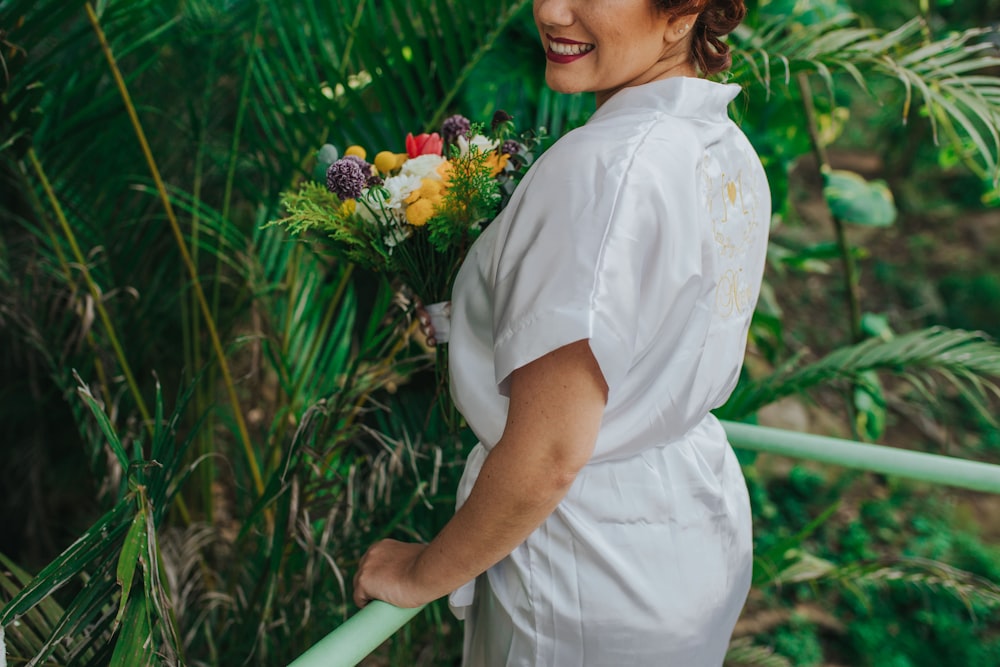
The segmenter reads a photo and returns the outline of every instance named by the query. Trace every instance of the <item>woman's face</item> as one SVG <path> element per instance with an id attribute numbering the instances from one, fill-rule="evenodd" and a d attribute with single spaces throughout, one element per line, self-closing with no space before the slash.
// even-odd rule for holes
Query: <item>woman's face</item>
<path id="1" fill-rule="evenodd" d="M 690 60 L 688 48 L 690 29 L 697 15 L 674 17 L 656 8 L 651 0 L 534 0 L 534 17 L 547 58 L 546 82 L 554 90 L 566 93 L 590 91 L 596 92 L 598 106 L 621 88 L 677 75 L 695 76 L 695 69 Z"/>

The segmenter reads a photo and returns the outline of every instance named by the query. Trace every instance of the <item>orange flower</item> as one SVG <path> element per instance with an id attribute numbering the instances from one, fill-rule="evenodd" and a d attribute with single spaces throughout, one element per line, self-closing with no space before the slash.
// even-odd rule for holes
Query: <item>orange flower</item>
<path id="1" fill-rule="evenodd" d="M 503 170 L 507 163 L 510 156 L 507 154 L 496 155 L 498 154 L 492 151 L 485 162 L 491 167 L 492 176 L 496 176 Z"/>

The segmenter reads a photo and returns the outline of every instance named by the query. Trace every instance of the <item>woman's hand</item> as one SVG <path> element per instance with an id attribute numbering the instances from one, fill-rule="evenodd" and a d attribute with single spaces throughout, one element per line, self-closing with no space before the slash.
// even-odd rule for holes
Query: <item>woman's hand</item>
<path id="1" fill-rule="evenodd" d="M 370 547 L 361 559 L 354 580 L 354 601 L 359 607 L 363 607 L 371 600 L 378 599 L 402 608 L 415 608 L 427 603 L 438 597 L 434 592 L 421 589 L 415 578 L 416 564 L 420 554 L 427 548 L 425 544 L 406 543 L 386 538 Z"/>

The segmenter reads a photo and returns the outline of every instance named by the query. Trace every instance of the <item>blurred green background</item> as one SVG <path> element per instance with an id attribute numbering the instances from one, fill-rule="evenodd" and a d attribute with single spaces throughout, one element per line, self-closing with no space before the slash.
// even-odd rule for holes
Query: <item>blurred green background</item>
<path id="1" fill-rule="evenodd" d="M 484 122 L 502 107 L 522 130 L 543 130 L 549 142 L 587 120 L 593 98 L 548 92 L 529 3 L 516 0 L 105 0 L 0 0 L 0 596 L 10 664 L 284 665 L 353 613 L 349 584 L 358 555 L 376 538 L 427 539 L 447 520 L 470 435 L 449 433 L 437 410 L 432 354 L 421 344 L 398 288 L 264 224 L 280 216 L 279 195 L 309 176 L 320 144 L 401 151 L 406 132 L 433 131 L 453 112 Z M 1000 328 L 1000 137 L 1000 1 L 972 0 L 759 0 L 731 41 L 735 55 L 730 80 L 745 86 L 731 110 L 765 161 L 775 202 L 769 265 L 741 382 L 722 417 L 1000 463 L 997 390 Z M 754 587 L 726 665 L 1000 665 L 1000 499 L 742 452 L 754 504 L 757 559 Z M 372 665 L 458 665 L 462 629 L 437 602 L 368 659 Z"/>

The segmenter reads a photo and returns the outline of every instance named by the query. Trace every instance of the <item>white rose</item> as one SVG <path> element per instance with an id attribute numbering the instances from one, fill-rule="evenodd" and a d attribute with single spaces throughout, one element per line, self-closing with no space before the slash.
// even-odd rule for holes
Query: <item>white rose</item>
<path id="1" fill-rule="evenodd" d="M 478 153 L 481 154 L 494 150 L 499 146 L 499 140 L 492 140 L 482 135 L 475 135 L 471 140 L 464 137 L 458 137 L 457 143 L 462 157 L 466 156 L 469 152 L 470 146 L 474 146 L 478 149 Z"/>
<path id="2" fill-rule="evenodd" d="M 401 168 L 400 172 L 400 176 L 415 176 L 418 180 L 432 176 L 437 177 L 436 170 L 445 160 L 442 156 L 433 154 L 428 154 L 412 158 L 406 161 Z"/>

